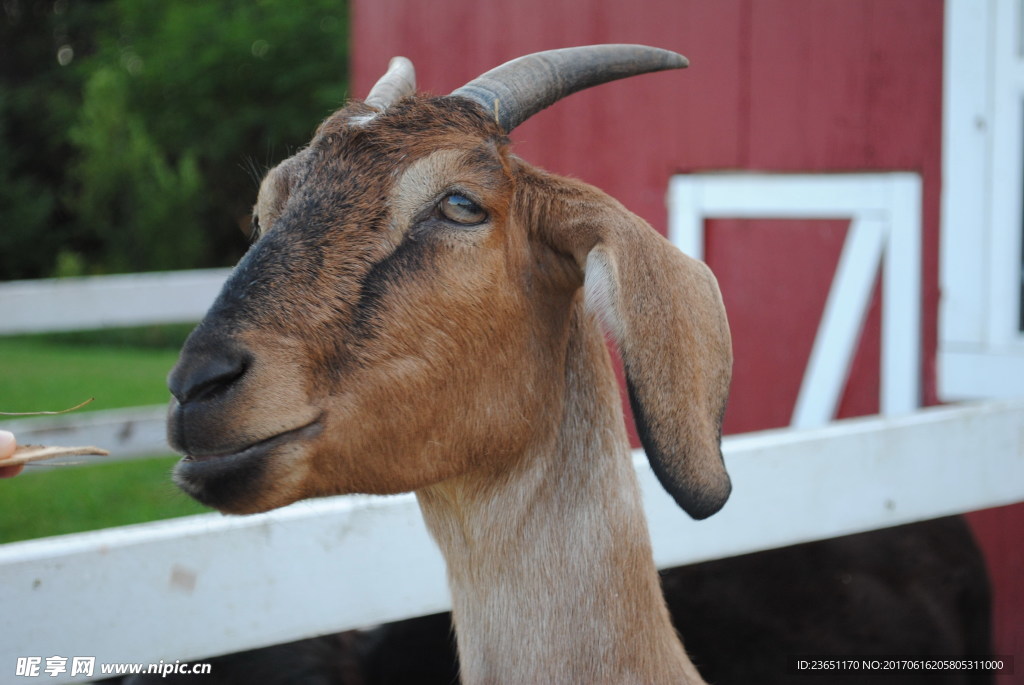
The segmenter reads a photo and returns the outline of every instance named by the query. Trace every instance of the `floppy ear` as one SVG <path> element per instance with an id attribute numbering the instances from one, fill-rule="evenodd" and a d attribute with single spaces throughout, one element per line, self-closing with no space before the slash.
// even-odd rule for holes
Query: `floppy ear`
<path id="1" fill-rule="evenodd" d="M 721 423 L 727 399 L 732 365 L 731 340 L 725 310 L 716 280 L 706 265 L 685 255 L 637 216 L 598 189 L 568 181 L 562 192 L 555 192 L 549 222 L 543 232 L 555 249 L 572 255 L 584 273 L 585 304 L 600 315 L 615 339 L 624 363 L 630 400 L 638 432 L 653 469 L 662 484 L 680 506 L 696 520 L 710 516 L 724 506 L 732 487 L 720 452 Z"/>

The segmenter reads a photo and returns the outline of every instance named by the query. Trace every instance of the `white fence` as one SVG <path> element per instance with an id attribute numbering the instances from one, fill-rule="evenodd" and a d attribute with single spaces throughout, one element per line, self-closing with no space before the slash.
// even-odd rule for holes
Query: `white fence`
<path id="1" fill-rule="evenodd" d="M 95 656 L 98 663 L 183 661 L 444 610 L 449 607 L 443 565 L 422 524 L 413 496 L 385 498 L 349 497 L 302 502 L 268 514 L 239 518 L 210 514 L 0 546 L 0 675 L 13 680 L 18 657 Z M 702 523 L 689 520 L 661 489 L 640 452 L 635 454 L 658 565 L 667 567 L 1022 501 L 1024 497 L 1024 400 L 930 409 L 892 417 L 848 420 L 813 429 L 772 431 L 726 438 L 724 449 L 735 493 L 723 511 Z M 128 457 L 156 447 L 163 454 L 161 409 L 144 411 L 127 423 L 95 412 L 90 430 L 106 430 L 90 439 Z M 38 430 L 69 430 L 73 417 L 59 417 Z M 0 285 L 0 322 L 12 305 L 25 306 L 25 300 L 7 300 Z M 66 672 L 48 682 L 73 682 Z M 134 436 L 120 443 L 104 436 Z M 40 425 L 19 422 L 21 432 Z"/>
<path id="2" fill-rule="evenodd" d="M 0 335 L 186 322 L 197 322 L 213 301 L 229 272 L 226 268 L 162 273 L 117 275 L 113 276 L 31 280 L 0 283 Z"/>
<path id="3" fill-rule="evenodd" d="M 88 464 L 100 461 L 153 457 L 173 454 L 166 440 L 166 405 L 153 406 L 99 411 L 41 418 L 26 418 L 0 422 L 0 428 L 14 432 L 20 444 L 69 445 L 95 445 L 111 451 L 110 457 L 90 457 Z M 40 470 L 63 467 L 68 463 L 80 463 L 82 457 L 71 457 L 66 459 L 34 463 L 30 468 Z"/>

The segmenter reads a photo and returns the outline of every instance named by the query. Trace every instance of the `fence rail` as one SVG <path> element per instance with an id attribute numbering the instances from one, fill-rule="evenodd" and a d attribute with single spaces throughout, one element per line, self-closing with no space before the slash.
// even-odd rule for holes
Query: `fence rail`
<path id="1" fill-rule="evenodd" d="M 388 498 L 346 497 L 304 502 L 267 514 L 241 518 L 207 515 L 9 544 L 0 548 L 0 672 L 13 673 L 18 656 L 95 656 L 98 663 L 188 660 L 439 611 L 449 607 L 442 559 L 426 533 L 413 495 Z M 726 438 L 723 451 L 734 482 L 734 494 L 722 512 L 703 522 L 690 521 L 661 489 L 641 452 L 634 454 L 659 567 L 668 567 L 1011 503 L 1024 499 L 1024 400 L 930 409 L 899 417 L 846 420 L 819 429 L 770 431 Z M 65 674 L 48 682 L 71 682 Z"/>
<path id="2" fill-rule="evenodd" d="M 173 450 L 168 446 L 166 438 L 166 405 L 151 406 L 88 412 L 60 416 L 18 419 L 0 422 L 0 429 L 14 432 L 20 444 L 71 445 L 94 445 L 110 451 L 110 457 L 90 458 L 83 462 L 81 457 L 31 463 L 28 467 L 34 470 L 46 470 L 63 466 L 67 463 L 95 463 L 99 459 L 106 461 L 153 457 L 172 454 Z"/>
<path id="3" fill-rule="evenodd" d="M 0 283 L 0 335 L 79 330 L 199 321 L 214 300 L 230 270 L 226 269 L 184 271 L 57 279 L 40 279 Z"/>

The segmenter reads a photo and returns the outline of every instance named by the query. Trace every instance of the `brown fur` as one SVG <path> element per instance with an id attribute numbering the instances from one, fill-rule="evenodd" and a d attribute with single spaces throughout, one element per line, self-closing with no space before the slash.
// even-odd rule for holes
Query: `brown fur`
<path id="1" fill-rule="evenodd" d="M 728 330 L 716 285 L 707 268 L 681 255 L 642 221 L 596 188 L 541 172 L 511 155 L 504 135 L 474 103 L 458 98 L 412 97 L 379 112 L 356 102 L 324 122 L 308 148 L 278 166 L 264 181 L 256 209 L 261 235 L 185 348 L 171 379 L 170 442 L 187 455 L 175 472 L 178 483 L 196 498 L 229 513 L 253 513 L 317 495 L 416 491 L 427 522 L 448 561 L 463 678 L 466 683 L 700 683 L 671 626 L 658 586 L 610 360 L 595 313 L 605 319 L 623 352 L 634 407 L 652 463 L 666 488 L 697 518 L 720 508 L 730 489 L 717 446 L 731 363 Z M 455 191 L 485 208 L 489 219 L 479 226 L 453 225 L 438 214 L 438 202 Z"/>

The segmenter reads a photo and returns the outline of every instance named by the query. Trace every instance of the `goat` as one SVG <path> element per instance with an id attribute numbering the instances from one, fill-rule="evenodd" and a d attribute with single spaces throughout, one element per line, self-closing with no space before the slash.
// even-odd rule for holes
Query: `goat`
<path id="1" fill-rule="evenodd" d="M 506 63 L 442 98 L 416 95 L 411 63 L 398 57 L 363 102 L 354 101 L 322 122 L 308 147 L 271 170 L 262 182 L 253 219 L 259 235 L 187 342 L 170 377 L 169 442 L 184 456 L 174 469 L 176 483 L 199 501 L 228 513 L 261 512 L 305 498 L 350 493 L 385 494 L 412 491 L 446 560 L 462 679 L 466 683 L 703 683 L 673 629 L 654 566 L 615 378 L 601 323 L 619 346 L 637 430 L 659 481 L 686 512 L 699 520 L 721 508 L 732 489 L 720 452 L 721 425 L 731 373 L 731 338 L 718 286 L 708 267 L 685 256 L 641 219 L 595 187 L 543 172 L 511 154 L 507 134 L 530 116 L 573 92 L 615 79 L 688 65 L 680 54 L 642 46 L 608 45 L 540 52 Z"/>

